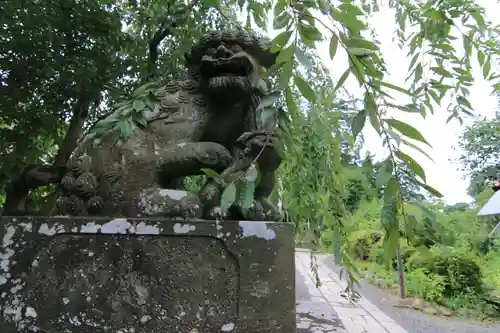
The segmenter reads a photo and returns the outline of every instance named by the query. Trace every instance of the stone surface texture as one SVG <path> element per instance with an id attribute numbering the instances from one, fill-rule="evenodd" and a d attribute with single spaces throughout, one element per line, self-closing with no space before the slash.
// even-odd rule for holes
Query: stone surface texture
<path id="1" fill-rule="evenodd" d="M 114 332 L 127 333 L 178 332 L 193 333 L 230 332 L 288 333 L 295 332 L 295 287 L 293 225 L 285 223 L 259 222 L 174 221 L 162 219 L 89 218 L 81 217 L 23 218 L 2 217 L 0 278 L 1 333 L 45 332 L 50 333 L 87 333 Z"/>

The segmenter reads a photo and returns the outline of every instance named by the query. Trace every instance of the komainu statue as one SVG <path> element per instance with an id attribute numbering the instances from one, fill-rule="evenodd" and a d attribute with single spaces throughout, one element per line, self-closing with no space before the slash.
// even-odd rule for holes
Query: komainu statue
<path id="1" fill-rule="evenodd" d="M 263 67 L 271 67 L 276 57 L 266 48 L 266 43 L 245 31 L 226 30 L 222 32 L 214 31 L 202 38 L 185 57 L 187 72 L 183 81 L 167 84 L 158 112 L 147 113 L 147 127 L 133 126 L 131 135 L 124 142 L 115 131 L 110 131 L 97 140 L 86 140 L 76 151 L 59 186 L 55 214 L 74 216 L 90 215 L 101 216 L 126 216 L 131 217 L 158 216 L 174 218 L 205 219 L 219 218 L 276 221 L 282 219 L 279 210 L 268 198 L 274 186 L 276 170 L 282 162 L 276 147 L 277 140 L 269 126 L 262 124 L 259 105 L 266 86 L 260 78 Z M 189 193 L 183 189 L 184 177 L 203 174 L 202 169 L 210 169 L 222 174 L 235 174 L 250 167 L 255 162 L 258 167 L 258 182 L 255 189 L 253 203 L 248 211 L 231 207 L 224 216 L 220 216 L 220 198 L 223 190 L 217 181 L 209 179 L 199 193 Z"/>

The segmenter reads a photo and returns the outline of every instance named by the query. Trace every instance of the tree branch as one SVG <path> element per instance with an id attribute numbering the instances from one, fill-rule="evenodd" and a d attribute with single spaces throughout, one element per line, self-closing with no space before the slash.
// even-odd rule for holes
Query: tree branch
<path id="1" fill-rule="evenodd" d="M 29 192 L 38 187 L 56 183 L 61 179 L 65 171 L 64 167 L 45 166 L 37 165 L 28 165 L 22 172 L 20 176 L 9 184 L 6 189 L 6 199 L 3 208 L 3 216 L 15 216 L 24 215 L 26 212 L 28 196 Z"/>
<path id="2" fill-rule="evenodd" d="M 149 52 L 147 70 L 149 78 L 153 78 L 157 76 L 157 62 L 159 54 L 158 49 L 160 44 L 167 36 L 172 35 L 172 31 L 167 27 L 166 28 L 164 23 L 155 33 L 153 37 L 149 43 Z M 173 24 L 172 27 L 176 27 Z"/>
<path id="3" fill-rule="evenodd" d="M 149 50 L 147 68 L 147 74 L 149 79 L 154 78 L 158 75 L 157 70 L 157 63 L 159 55 L 158 48 L 161 42 L 168 36 L 172 36 L 174 32 L 173 30 L 178 26 L 178 22 L 173 21 L 169 24 L 165 21 L 157 30 L 149 43 L 148 52 Z M 186 8 L 186 13 L 190 14 L 199 0 L 193 0 Z"/>
<path id="4" fill-rule="evenodd" d="M 87 117 L 91 103 L 96 100 L 100 93 L 100 86 L 92 91 L 83 93 L 73 106 L 73 114 L 66 135 L 62 141 L 53 163 L 49 166 L 37 165 L 29 165 L 21 172 L 20 176 L 10 183 L 6 189 L 6 198 L 3 209 L 3 216 L 18 216 L 26 214 L 27 202 L 30 191 L 39 187 L 59 182 L 63 176 L 66 170 L 66 165 L 72 153 L 77 145 L 78 139 L 82 132 L 84 123 Z"/>

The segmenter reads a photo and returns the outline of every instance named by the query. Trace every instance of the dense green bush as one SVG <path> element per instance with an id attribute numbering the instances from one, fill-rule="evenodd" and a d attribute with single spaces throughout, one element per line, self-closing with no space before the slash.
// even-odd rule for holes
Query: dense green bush
<path id="1" fill-rule="evenodd" d="M 415 295 L 419 297 L 428 301 L 435 302 L 440 302 L 442 299 L 445 291 L 446 283 L 444 277 L 434 273 L 432 273 L 427 270 L 423 268 L 419 268 L 409 272 L 406 276 L 406 286 L 407 290 L 410 294 Z"/>
<path id="2" fill-rule="evenodd" d="M 350 252 L 356 259 L 363 260 L 368 260 L 372 258 L 374 245 L 379 245 L 377 244 L 381 242 L 383 235 L 381 231 L 373 230 L 360 230 L 350 235 L 348 243 Z"/>
<path id="3" fill-rule="evenodd" d="M 407 262 L 407 267 L 410 267 L 410 272 L 418 269 L 423 269 L 432 274 L 438 275 L 444 278 L 444 286 L 443 295 L 447 297 L 455 297 L 465 293 L 472 293 L 479 294 L 484 291 L 484 287 L 482 279 L 482 273 L 478 264 L 473 260 L 460 254 L 450 251 L 446 251 L 438 248 L 434 248 L 425 256 L 418 253 L 414 253 Z"/>
<path id="4" fill-rule="evenodd" d="M 500 297 L 500 239 L 493 239 L 488 237 L 497 221 L 477 217 L 477 211 L 491 196 L 490 191 L 477 197 L 476 207 L 462 204 L 449 207 L 441 202 L 421 202 L 417 205 L 404 203 L 404 213 L 412 218 L 400 218 L 400 248 L 405 270 L 405 288 L 409 296 L 416 296 L 431 302 L 437 302 L 461 313 L 460 309 L 473 312 L 475 316 L 485 312 L 487 316 L 497 316 L 484 299 Z M 385 231 L 381 223 L 381 202 L 375 198 L 370 201 L 366 196 L 360 201 L 357 209 L 344 217 L 343 222 L 349 237 L 344 246 L 353 259 L 357 259 L 357 266 L 367 271 L 377 281 L 389 288 L 396 287 L 398 282 L 397 265 L 394 252 L 392 260 L 388 262 L 384 244 Z M 321 243 L 331 248 L 334 233 L 324 232 L 321 237 Z"/>

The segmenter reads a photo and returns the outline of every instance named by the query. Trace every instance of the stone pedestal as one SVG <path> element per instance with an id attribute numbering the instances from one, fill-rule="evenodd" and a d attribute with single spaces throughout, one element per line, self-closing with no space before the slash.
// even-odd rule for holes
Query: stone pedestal
<path id="1" fill-rule="evenodd" d="M 47 333 L 209 333 L 215 332 L 257 333 L 295 333 L 295 286 L 293 225 L 286 223 L 256 222 L 175 221 L 160 219 L 88 218 L 20 218 L 2 217 L 2 247 L 0 251 L 0 302 L 1 310 L 0 333 L 42 332 Z"/>

